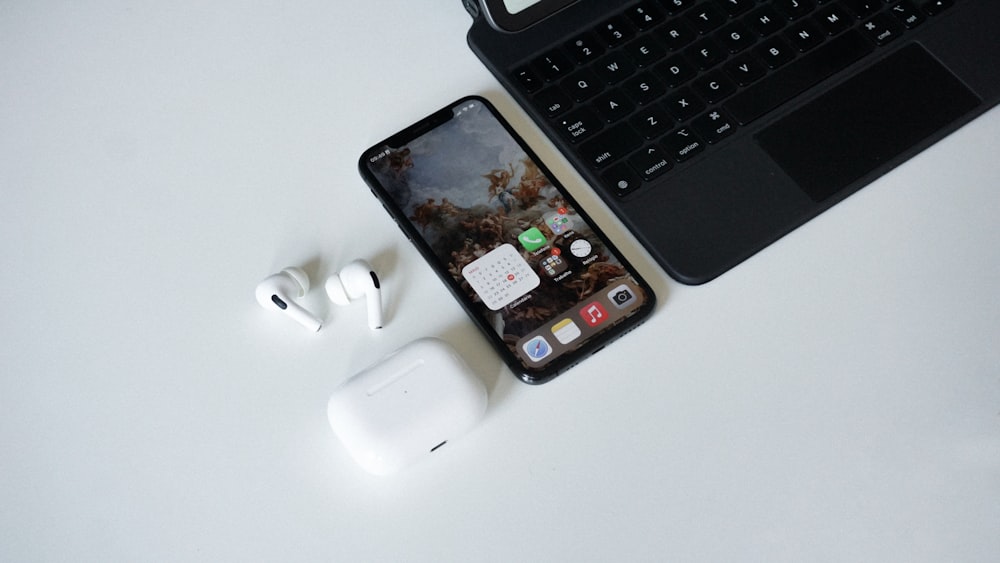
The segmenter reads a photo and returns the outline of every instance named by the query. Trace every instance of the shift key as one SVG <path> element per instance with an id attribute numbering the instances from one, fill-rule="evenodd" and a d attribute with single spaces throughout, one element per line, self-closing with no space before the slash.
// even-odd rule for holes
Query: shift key
<path id="1" fill-rule="evenodd" d="M 852 30 L 828 42 L 806 55 L 799 58 L 728 100 L 722 105 L 740 125 L 745 125 L 773 110 L 794 97 L 843 69 L 874 50 L 873 46 L 857 31 Z"/>
<path id="2" fill-rule="evenodd" d="M 640 136 L 627 123 L 622 123 L 603 132 L 591 140 L 581 145 L 580 152 L 584 159 L 592 168 L 599 169 L 626 156 L 640 145 L 642 141 Z"/>

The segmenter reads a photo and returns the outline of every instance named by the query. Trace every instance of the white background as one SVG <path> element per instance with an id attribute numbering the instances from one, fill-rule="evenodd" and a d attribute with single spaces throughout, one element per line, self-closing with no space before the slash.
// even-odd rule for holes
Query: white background
<path id="1" fill-rule="evenodd" d="M 997 160 L 1000 111 L 991 112 L 709 285 L 685 288 L 665 276 L 517 108 L 465 45 L 470 20 L 457 0 L 409 2 L 68 2 L 15 0 L 0 3 L 0 443 L 0 561 L 527 561 L 996 561 L 1000 551 L 1000 165 Z M 362 149 L 424 115 L 470 92 L 491 98 L 654 286 L 661 303 L 647 324 L 549 384 L 531 388 L 510 375 L 363 184 L 355 168 Z M 370 476 L 354 465 L 326 425 L 325 399 L 344 378 L 421 335 L 442 337 L 458 348 L 491 390 L 487 416 L 476 430 L 391 479 Z M 370 259 L 384 279 L 388 325 L 377 335 L 365 328 L 365 306 L 334 307 L 316 290 L 303 301 L 329 321 L 316 335 L 254 304 L 254 284 L 286 265 L 304 265 L 319 288 L 326 276 L 357 256 Z"/>

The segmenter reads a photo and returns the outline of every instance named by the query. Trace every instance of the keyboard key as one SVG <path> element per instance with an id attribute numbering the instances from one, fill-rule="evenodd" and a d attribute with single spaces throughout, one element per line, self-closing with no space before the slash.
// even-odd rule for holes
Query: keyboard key
<path id="1" fill-rule="evenodd" d="M 747 54 L 736 57 L 726 62 L 723 68 L 740 86 L 747 86 L 764 76 L 767 70 L 765 66 L 756 59 Z"/>
<path id="2" fill-rule="evenodd" d="M 805 52 L 815 47 L 824 41 L 824 33 L 815 23 L 810 20 L 803 20 L 794 23 L 788 28 L 784 32 L 786 39 L 800 52 Z"/>
<path id="3" fill-rule="evenodd" d="M 601 178 L 604 183 L 604 187 L 609 191 L 619 196 L 623 196 L 635 190 L 641 185 L 641 181 L 637 173 L 626 163 L 622 162 L 611 167 L 606 171 L 601 174 Z"/>
<path id="4" fill-rule="evenodd" d="M 687 82 L 697 74 L 697 70 L 685 59 L 680 56 L 674 56 L 654 68 L 654 72 L 671 88 L 675 88 Z"/>
<path id="5" fill-rule="evenodd" d="M 707 73 L 693 82 L 693 87 L 696 93 L 704 100 L 711 104 L 716 103 L 727 97 L 736 91 L 737 85 L 718 70 Z"/>
<path id="6" fill-rule="evenodd" d="M 930 16 L 935 16 L 954 5 L 953 4 L 953 0 L 933 0 L 929 1 L 925 1 L 921 6 L 924 12 Z"/>
<path id="7" fill-rule="evenodd" d="M 875 13 L 881 9 L 881 0 L 841 0 L 857 19 L 863 19 Z"/>
<path id="8" fill-rule="evenodd" d="M 535 98 L 535 104 L 542 109 L 546 116 L 550 118 L 555 117 L 563 113 L 572 107 L 573 103 L 571 99 L 562 90 L 554 86 L 537 94 Z"/>
<path id="9" fill-rule="evenodd" d="M 638 151 L 628 158 L 628 163 L 644 180 L 649 181 L 658 177 L 672 168 L 672 163 L 665 154 L 664 151 L 654 145 L 650 145 Z"/>
<path id="10" fill-rule="evenodd" d="M 903 25 L 887 14 L 882 13 L 877 15 L 863 24 L 861 28 L 862 32 L 878 45 L 884 45 L 895 39 L 903 33 L 905 29 Z"/>
<path id="11" fill-rule="evenodd" d="M 524 90 L 530 93 L 536 91 L 542 87 L 544 81 L 535 71 L 527 67 L 523 67 L 514 71 L 515 80 L 519 83 Z"/>
<path id="12" fill-rule="evenodd" d="M 723 106 L 740 124 L 744 125 L 758 118 L 826 78 L 843 69 L 875 49 L 856 31 L 850 31 L 829 41 L 780 70 L 727 100 Z"/>
<path id="13" fill-rule="evenodd" d="M 751 13 L 746 20 L 747 24 L 761 37 L 766 37 L 775 33 L 781 29 L 784 25 L 783 17 L 776 12 L 772 7 L 765 5 Z"/>
<path id="14" fill-rule="evenodd" d="M 737 16 L 747 11 L 753 7 L 755 0 L 716 0 L 716 3 L 731 17 Z"/>
<path id="15" fill-rule="evenodd" d="M 623 43 L 634 35 L 634 32 L 627 20 L 620 16 L 614 16 L 601 25 L 595 30 L 597 34 L 604 42 L 607 47 L 614 47 Z"/>
<path id="16" fill-rule="evenodd" d="M 816 14 L 815 19 L 827 34 L 831 36 L 835 35 L 843 31 L 852 25 L 854 17 L 850 14 L 838 3 L 822 7 Z"/>
<path id="17" fill-rule="evenodd" d="M 905 0 L 891 8 L 890 12 L 908 29 L 912 29 L 923 23 L 926 18 L 916 8 L 911 1 Z"/>
<path id="18" fill-rule="evenodd" d="M 608 55 L 593 66 L 593 69 L 602 80 L 607 84 L 614 84 L 623 80 L 635 71 L 635 66 L 622 52 L 617 52 Z"/>
<path id="19" fill-rule="evenodd" d="M 700 34 L 706 34 L 720 26 L 728 20 L 726 14 L 713 4 L 702 4 L 697 9 L 690 11 L 685 15 L 687 19 Z"/>
<path id="20" fill-rule="evenodd" d="M 666 90 L 664 86 L 648 72 L 637 75 L 633 78 L 628 80 L 622 85 L 622 89 L 628 93 L 628 95 L 640 105 L 646 105 L 652 102 L 662 95 Z"/>
<path id="21" fill-rule="evenodd" d="M 644 1 L 626 11 L 626 15 L 639 30 L 645 30 L 654 26 L 663 21 L 664 17 L 663 13 L 657 8 L 652 0 L 644 0 Z"/>
<path id="22" fill-rule="evenodd" d="M 736 23 L 723 28 L 718 35 L 717 38 L 728 51 L 734 54 L 742 51 L 751 46 L 757 39 L 750 30 L 741 23 Z"/>
<path id="23" fill-rule="evenodd" d="M 810 0 L 773 0 L 773 5 L 784 15 L 790 20 L 794 20 L 806 16 L 815 8 L 815 4 Z"/>
<path id="24" fill-rule="evenodd" d="M 697 38 L 697 34 L 695 30 L 681 19 L 677 19 L 669 22 L 653 32 L 659 39 L 666 48 L 672 51 L 676 51 L 689 44 Z"/>
<path id="25" fill-rule="evenodd" d="M 679 121 L 684 121 L 693 117 L 705 109 L 705 103 L 699 98 L 688 88 L 681 88 L 665 98 L 664 105 L 670 114 Z"/>
<path id="26" fill-rule="evenodd" d="M 602 128 L 602 121 L 590 108 L 583 107 L 575 110 L 566 115 L 557 121 L 557 128 L 562 136 L 569 142 L 576 143 L 592 135 Z"/>
<path id="27" fill-rule="evenodd" d="M 666 53 L 665 48 L 658 43 L 652 36 L 646 35 L 625 45 L 624 50 L 627 55 L 638 67 L 648 67 L 660 61 Z"/>
<path id="28" fill-rule="evenodd" d="M 588 69 L 584 68 L 576 72 L 561 83 L 564 90 L 568 93 L 571 98 L 577 102 L 582 102 L 592 97 L 598 93 L 604 88 L 603 84 L 596 74 Z"/>
<path id="29" fill-rule="evenodd" d="M 703 70 L 707 70 L 713 67 L 726 58 L 728 55 L 727 51 L 712 39 L 704 39 L 688 48 L 685 53 L 694 63 L 697 67 Z"/>
<path id="30" fill-rule="evenodd" d="M 778 35 L 767 39 L 755 48 L 754 52 L 769 68 L 774 69 L 779 67 L 791 61 L 795 56 L 794 49 Z"/>
<path id="31" fill-rule="evenodd" d="M 636 130 L 644 137 L 651 140 L 660 137 L 674 125 L 673 119 L 658 105 L 656 105 L 645 108 L 632 117 L 631 123 Z"/>
<path id="32" fill-rule="evenodd" d="M 695 119 L 691 125 L 695 132 L 703 139 L 710 144 L 714 144 L 735 132 L 737 125 L 735 121 L 728 117 L 725 113 L 720 110 L 714 110 Z"/>
<path id="33" fill-rule="evenodd" d="M 595 60 L 605 51 L 598 40 L 593 34 L 585 33 L 568 42 L 566 47 L 570 54 L 577 64 L 586 64 Z"/>
<path id="34" fill-rule="evenodd" d="M 615 122 L 629 115 L 634 110 L 635 106 L 621 90 L 613 90 L 597 97 L 592 105 L 597 112 L 606 122 L 611 123 Z"/>
<path id="35" fill-rule="evenodd" d="M 593 168 L 602 168 L 617 160 L 620 160 L 639 147 L 642 141 L 639 135 L 625 122 L 600 133 L 590 140 L 581 145 L 580 152 L 586 162 Z"/>
<path id="36" fill-rule="evenodd" d="M 550 81 L 565 75 L 575 68 L 572 62 L 558 51 L 554 51 L 542 56 L 535 60 L 535 65 L 539 70 L 545 80 Z"/>
<path id="37" fill-rule="evenodd" d="M 697 0 L 660 0 L 661 5 L 671 16 L 679 13 L 694 5 Z"/>
<path id="38" fill-rule="evenodd" d="M 678 162 L 682 162 L 687 160 L 704 150 L 705 146 L 703 141 L 696 136 L 689 128 L 681 128 L 665 136 L 661 142 L 668 155 Z"/>

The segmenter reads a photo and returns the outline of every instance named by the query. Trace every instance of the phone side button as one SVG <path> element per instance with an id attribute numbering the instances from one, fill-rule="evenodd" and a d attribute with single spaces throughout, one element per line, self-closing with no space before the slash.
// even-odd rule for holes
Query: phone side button
<path id="1" fill-rule="evenodd" d="M 639 177 L 628 164 L 622 162 L 611 167 L 601 174 L 601 178 L 607 190 L 619 196 L 622 196 L 635 190 L 640 186 L 641 182 Z"/>

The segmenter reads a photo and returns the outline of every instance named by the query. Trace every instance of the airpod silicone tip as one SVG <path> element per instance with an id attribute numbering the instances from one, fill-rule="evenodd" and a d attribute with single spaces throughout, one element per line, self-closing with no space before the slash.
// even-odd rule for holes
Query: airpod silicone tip
<path id="1" fill-rule="evenodd" d="M 330 300 L 337 305 L 348 305 L 350 302 L 350 298 L 347 294 L 346 290 L 339 276 L 334 275 L 327 278 L 325 285 L 325 290 Z"/>
<path id="2" fill-rule="evenodd" d="M 281 271 L 292 277 L 297 282 L 301 289 L 298 297 L 304 296 L 308 291 L 310 287 L 310 283 L 308 275 L 300 268 L 296 267 L 286 267 Z"/>

